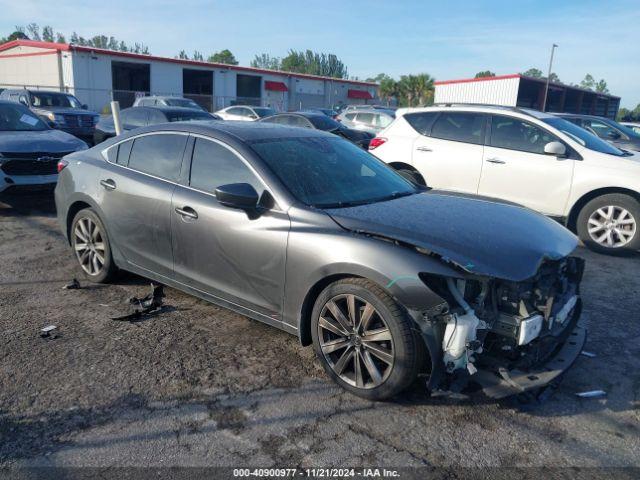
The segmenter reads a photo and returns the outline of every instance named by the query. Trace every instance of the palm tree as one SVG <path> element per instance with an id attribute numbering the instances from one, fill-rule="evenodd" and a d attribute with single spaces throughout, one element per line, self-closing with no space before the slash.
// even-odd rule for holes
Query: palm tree
<path id="1" fill-rule="evenodd" d="M 424 106 L 433 103 L 434 84 L 434 80 L 429 74 L 423 73 L 415 76 L 414 84 L 415 88 L 415 95 L 418 101 L 418 106 Z"/>

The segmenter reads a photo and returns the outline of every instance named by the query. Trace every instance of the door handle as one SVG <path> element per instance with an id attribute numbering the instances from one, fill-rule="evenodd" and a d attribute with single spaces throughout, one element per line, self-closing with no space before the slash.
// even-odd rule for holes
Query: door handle
<path id="1" fill-rule="evenodd" d="M 434 151 L 430 148 L 425 146 L 420 146 L 416 148 L 417 151 L 426 152 L 430 152 Z"/>
<path id="2" fill-rule="evenodd" d="M 116 188 L 116 183 L 112 179 L 108 179 L 106 180 L 100 180 L 100 185 L 104 187 L 107 190 L 115 190 Z"/>
<path id="3" fill-rule="evenodd" d="M 490 158 L 486 159 L 486 162 L 497 164 L 503 164 L 507 163 L 503 160 L 498 158 Z"/>
<path id="4" fill-rule="evenodd" d="M 198 215 L 196 211 L 190 207 L 186 206 L 182 208 L 177 207 L 175 208 L 175 212 L 183 217 L 187 217 L 193 219 L 197 219 Z"/>

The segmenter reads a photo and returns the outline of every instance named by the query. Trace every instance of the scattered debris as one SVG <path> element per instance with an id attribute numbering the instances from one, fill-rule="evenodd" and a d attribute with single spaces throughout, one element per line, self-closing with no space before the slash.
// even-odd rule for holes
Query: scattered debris
<path id="1" fill-rule="evenodd" d="M 151 293 L 142 298 L 132 297 L 127 302 L 133 307 L 134 311 L 123 315 L 111 317 L 112 320 L 121 321 L 128 321 L 133 322 L 147 315 L 160 313 L 163 309 L 163 298 L 165 297 L 163 287 L 162 285 L 158 285 L 151 283 Z"/>
<path id="2" fill-rule="evenodd" d="M 586 351 L 582 350 L 584 351 L 581 351 L 581 355 L 585 356 L 589 358 L 593 358 L 597 356 L 596 354 L 591 352 Z"/>
<path id="3" fill-rule="evenodd" d="M 74 277 L 71 282 L 64 286 L 63 289 L 71 290 L 80 289 L 82 288 L 78 280 Z"/>
<path id="4" fill-rule="evenodd" d="M 40 336 L 43 338 L 47 338 L 54 339 L 59 337 L 59 333 L 57 331 L 58 327 L 55 325 L 48 325 L 41 329 L 41 331 Z"/>
<path id="5" fill-rule="evenodd" d="M 605 391 L 601 390 L 591 390 L 593 391 L 588 391 L 576 393 L 576 396 L 583 398 L 596 398 L 606 396 L 607 394 Z"/>

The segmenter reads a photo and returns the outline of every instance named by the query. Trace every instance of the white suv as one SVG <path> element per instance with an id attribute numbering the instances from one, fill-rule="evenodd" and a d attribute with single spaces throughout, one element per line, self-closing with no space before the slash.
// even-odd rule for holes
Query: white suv
<path id="1" fill-rule="evenodd" d="M 414 181 L 434 188 L 502 199 L 517 203 L 558 219 L 577 234 L 588 247 L 603 253 L 615 253 L 640 249 L 640 155 L 619 150 L 583 129 L 559 117 L 527 109 L 493 106 L 449 105 L 425 108 L 399 109 L 396 114 L 396 120 L 371 141 L 369 151 Z"/>

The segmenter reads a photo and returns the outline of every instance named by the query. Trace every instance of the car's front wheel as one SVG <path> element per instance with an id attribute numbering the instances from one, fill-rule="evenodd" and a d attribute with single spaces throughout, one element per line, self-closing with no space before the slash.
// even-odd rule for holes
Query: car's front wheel
<path id="1" fill-rule="evenodd" d="M 596 198 L 588 202 L 579 213 L 577 220 L 577 232 L 580 238 L 587 247 L 600 253 L 611 254 L 618 254 L 633 251 L 640 249 L 640 232 L 638 227 L 640 220 L 640 203 L 633 197 L 623 194 L 607 194 Z"/>
<path id="2" fill-rule="evenodd" d="M 109 241 L 105 227 L 96 213 L 92 209 L 88 208 L 79 211 L 75 216 L 72 223 L 70 232 L 71 240 L 71 245 L 85 277 L 93 282 L 102 283 L 109 281 L 114 275 L 117 269 L 113 261 Z"/>
<path id="3" fill-rule="evenodd" d="M 338 281 L 328 286 L 316 300 L 312 315 L 312 333 L 314 348 L 325 370 L 333 380 L 347 390 L 359 396 L 372 400 L 387 399 L 401 392 L 415 380 L 421 361 L 422 350 L 409 318 L 402 307 L 379 286 L 365 279 L 351 278 Z"/>

